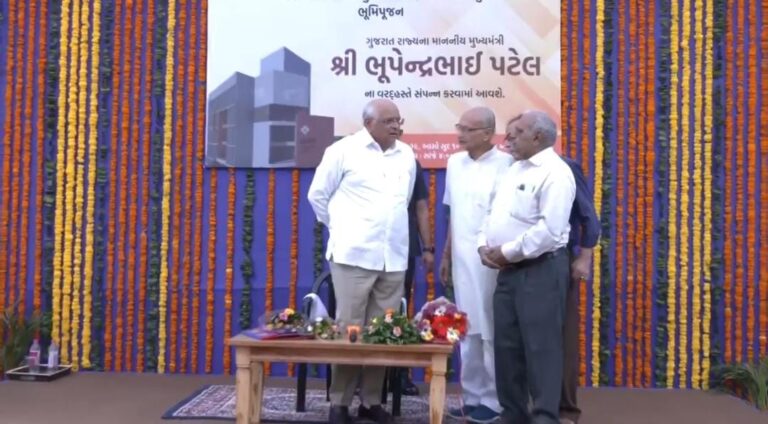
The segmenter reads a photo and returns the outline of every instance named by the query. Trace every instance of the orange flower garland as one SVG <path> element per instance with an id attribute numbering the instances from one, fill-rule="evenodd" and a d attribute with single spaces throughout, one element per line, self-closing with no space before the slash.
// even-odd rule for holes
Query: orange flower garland
<path id="1" fill-rule="evenodd" d="M 587 179 L 594 173 L 590 170 L 590 152 L 589 145 L 590 135 L 589 124 L 591 120 L 589 113 L 594 106 L 594 99 L 590 98 L 590 91 L 588 88 L 593 78 L 591 50 L 591 38 L 592 28 L 590 2 L 583 2 L 583 15 L 579 18 L 583 25 L 583 33 L 586 36 L 579 37 L 583 44 L 582 49 L 576 49 L 582 52 L 583 63 L 582 80 L 584 87 L 581 93 L 581 105 L 579 109 L 581 114 L 582 123 L 580 132 L 582 142 L 581 157 L 580 161 L 582 165 Z M 596 132 L 602 132 L 602 128 L 596 127 Z M 595 160 L 602 160 L 602 157 L 594 156 Z M 575 8 L 578 9 L 578 2 L 573 2 Z M 597 214 L 601 213 L 598 209 Z"/>
<path id="2" fill-rule="evenodd" d="M 139 133 L 140 128 L 139 113 L 141 61 L 141 49 L 137 47 L 141 44 L 141 35 L 143 31 L 144 2 L 135 2 L 135 10 L 136 28 L 140 29 L 134 32 L 134 54 L 132 66 L 132 89 L 131 100 L 133 112 L 131 130 L 130 162 L 133 168 L 129 182 L 129 199 L 131 199 L 129 207 L 128 229 L 129 235 L 128 239 L 127 286 L 126 321 L 126 331 L 129 336 L 126 339 L 126 346 L 124 358 L 125 368 L 129 371 L 134 369 L 133 364 L 134 339 L 132 335 L 134 331 L 135 310 L 136 260 L 136 227 L 139 222 L 137 218 L 138 195 L 139 153 L 141 139 Z M 143 274 L 138 277 L 143 280 Z M 143 315 L 139 320 L 143 320 Z"/>
<path id="3" fill-rule="evenodd" d="M 725 225 L 723 234 L 724 244 L 724 275 L 723 279 L 725 344 L 724 349 L 724 363 L 730 363 L 734 361 L 733 342 L 734 322 L 733 309 L 732 286 L 735 282 L 733 275 L 727 275 L 733 271 L 733 233 L 731 229 L 733 225 L 733 205 L 729 197 L 725 197 L 725 204 L 731 206 L 724 208 Z M 737 141 L 734 137 L 734 120 L 727 116 L 725 120 L 725 130 L 723 147 L 724 151 L 724 163 L 725 196 L 730 196 L 734 189 L 732 180 L 733 172 L 731 158 L 734 152 Z M 736 60 L 730 60 L 725 62 L 725 89 L 726 111 L 730 112 L 734 110 L 734 99 L 732 94 L 735 91 L 730 78 L 736 71 Z M 734 25 L 728 25 L 726 30 L 725 57 L 734 58 L 734 50 L 733 46 L 734 36 Z"/>
<path id="4" fill-rule="evenodd" d="M 234 230 L 235 216 L 236 194 L 236 176 L 234 168 L 229 168 L 229 176 L 227 207 L 228 205 L 227 218 L 227 262 L 225 270 L 225 299 L 224 303 L 225 307 L 224 322 L 224 341 L 225 345 L 223 362 L 224 374 L 229 375 L 231 371 L 231 365 L 232 351 L 228 345 L 228 341 L 231 337 L 232 329 L 232 303 L 234 272 Z"/>
<path id="5" fill-rule="evenodd" d="M 274 269 L 274 256 L 275 230 L 274 226 L 275 180 L 275 173 L 274 169 L 269 169 L 268 186 L 267 211 L 266 251 L 266 272 L 265 295 L 265 311 L 273 311 L 273 306 Z M 271 367 L 269 363 L 265 363 L 264 370 L 265 375 L 269 376 L 271 372 Z"/>
<path id="6" fill-rule="evenodd" d="M 203 213 L 199 209 L 197 213 L 195 234 L 199 236 L 199 248 L 195 249 L 193 265 L 194 279 L 193 284 L 192 330 L 191 372 L 198 373 L 199 325 L 200 295 L 199 297 L 202 274 L 201 266 L 203 229 L 202 222 Z M 197 160 L 195 165 L 196 185 L 201 187 L 203 175 L 202 165 L 204 162 L 205 142 L 203 119 L 205 115 L 205 90 L 197 89 L 196 130 L 196 140 L 199 144 Z M 200 25 L 200 40 L 195 44 L 197 56 L 197 80 L 202 82 L 205 78 L 207 38 L 207 25 Z M 202 209 L 203 205 L 203 190 L 195 190 L 195 204 Z M 201 15 L 200 22 L 207 22 L 207 2 L 203 0 L 203 7 L 198 9 Z"/>
<path id="7" fill-rule="evenodd" d="M 43 194 L 45 190 L 43 182 L 43 171 L 45 164 L 44 148 L 45 144 L 44 133 L 44 100 L 43 96 L 38 96 L 36 113 L 37 167 L 36 179 L 37 185 L 35 233 L 35 258 L 33 266 L 34 270 L 34 284 L 33 305 L 35 313 L 39 313 L 41 309 L 42 266 L 42 250 L 43 230 L 42 226 Z M 40 30 L 39 34 L 40 40 L 38 44 L 40 53 L 38 58 L 37 85 L 38 93 L 45 93 L 45 72 L 48 62 L 45 48 L 48 42 L 47 38 L 48 2 L 42 2 L 38 26 Z M 0 226 L 5 224 L 0 218 Z M 0 237 L 0 247 L 4 243 Z M 5 291 L 0 285 L 0 293 Z M 2 313 L 2 306 L 0 306 L 0 313 Z"/>
<path id="8" fill-rule="evenodd" d="M 652 358 L 652 343 L 651 339 L 652 319 L 651 311 L 654 306 L 651 298 L 652 294 L 653 254 L 653 204 L 654 192 L 653 181 L 655 156 L 653 146 L 655 142 L 655 122 L 653 118 L 655 114 L 655 76 L 653 70 L 655 70 L 655 38 L 651 34 L 654 23 L 646 21 L 647 16 L 655 16 L 655 4 L 647 4 L 647 13 L 640 13 L 640 24 L 641 30 L 640 39 L 644 41 L 641 45 L 642 51 L 641 58 L 641 79 L 642 85 L 639 92 L 644 93 L 645 99 L 644 103 L 646 108 L 641 139 L 651 143 L 648 148 L 642 149 L 643 154 L 644 171 L 641 177 L 644 182 L 645 188 L 643 198 L 645 202 L 641 210 L 644 217 L 645 225 L 641 227 L 644 235 L 644 248 L 645 256 L 644 260 L 642 277 L 643 304 L 642 308 L 643 318 L 643 376 L 642 387 L 650 386 L 652 378 L 651 364 Z"/>
<path id="9" fill-rule="evenodd" d="M 186 65 L 183 24 L 188 23 L 185 4 L 179 2 L 175 13 L 180 17 L 175 28 L 178 47 L 175 51 L 178 55 L 178 59 L 174 81 L 175 98 L 173 108 L 179 112 L 174 114 L 173 161 L 175 165 L 173 176 L 173 185 L 177 187 L 183 187 L 183 133 L 183 125 L 187 119 L 182 114 L 186 95 L 184 87 Z M 180 328 L 179 323 L 179 311 L 183 294 L 182 286 L 184 279 L 181 275 L 181 255 L 180 244 L 182 219 L 172 219 L 172 247 L 169 253 L 173 266 L 169 278 L 169 293 L 173 296 L 168 298 L 170 306 L 169 345 L 169 371 L 173 373 L 177 372 L 177 359 L 178 351 L 177 340 Z M 173 191 L 173 216 L 179 217 L 182 213 L 182 202 L 183 192 Z"/>
<path id="10" fill-rule="evenodd" d="M 744 270 L 744 248 L 745 220 L 744 211 L 742 206 L 745 193 L 744 180 L 744 166 L 736 166 L 735 173 L 735 180 L 736 202 L 731 206 L 735 208 L 735 222 L 736 226 L 735 239 L 735 265 L 736 273 L 734 281 L 736 285 L 735 298 L 735 360 L 739 362 L 744 361 L 745 357 L 743 353 L 744 332 L 743 310 L 747 304 L 744 298 L 744 285 L 745 281 Z M 740 132 L 733 142 L 736 147 L 736 163 L 742 163 L 745 157 L 743 145 Z M 736 87 L 737 110 L 742 110 L 745 104 L 746 95 L 743 84 L 739 83 Z M 735 59 L 736 67 L 733 72 L 740 72 L 745 69 L 744 52 L 739 49 Z M 746 113 L 737 113 L 736 127 L 737 131 L 741 131 L 745 126 Z M 737 28 L 744 28 L 745 23 L 743 17 L 737 19 Z M 739 0 L 737 10 L 745 10 L 745 0 Z"/>
<path id="11" fill-rule="evenodd" d="M 217 178 L 218 171 L 215 169 L 210 169 L 210 198 L 208 211 L 209 215 L 209 224 L 208 247 L 207 255 L 208 259 L 208 270 L 206 292 L 206 344 L 205 373 L 212 373 L 213 347 L 215 335 L 214 329 L 215 283 L 216 257 L 216 239 L 217 221 L 216 217 L 217 203 L 217 189 L 218 185 Z"/>
<path id="12" fill-rule="evenodd" d="M 764 356 L 768 353 L 768 269 L 763 269 L 759 274 L 759 291 L 761 295 L 760 302 L 760 335 L 759 340 L 760 350 Z M 768 105 L 762 103 L 760 111 L 761 132 L 760 133 L 761 153 L 764 155 L 768 154 Z M 762 231 L 766 231 L 768 227 L 768 189 L 761 187 L 760 192 L 761 203 L 760 201 L 760 221 Z M 765 56 L 768 51 L 768 31 L 762 30 L 760 34 L 761 50 Z M 768 241 L 761 239 L 760 258 L 768 258 Z M 761 84 L 761 95 L 764 102 L 768 97 L 768 84 L 765 80 L 765 74 Z M 768 167 L 763 163 L 761 179 L 761 184 L 768 184 Z M 764 20 L 768 16 L 768 2 L 760 2 L 762 9 L 762 16 Z M 760 72 L 766 72 L 764 68 Z"/>
<path id="13" fill-rule="evenodd" d="M 625 242 L 627 247 L 626 286 L 626 340 L 626 376 L 625 385 L 635 388 L 635 347 L 637 342 L 635 322 L 636 314 L 635 298 L 636 294 L 636 242 L 635 238 L 636 226 L 636 217 L 637 185 L 638 179 L 637 172 L 636 151 L 638 143 L 635 121 L 629 117 L 638 117 L 637 80 L 637 57 L 631 53 L 628 65 L 628 88 L 627 98 L 628 102 L 627 121 L 629 139 L 624 141 L 627 145 L 627 172 L 626 185 L 627 211 L 625 229 L 627 238 Z M 626 23 L 628 27 L 630 45 L 638 45 L 635 25 L 636 19 L 635 8 L 628 4 L 628 19 Z"/>
<path id="14" fill-rule="evenodd" d="M 614 384 L 620 386 L 624 384 L 623 373 L 624 350 L 625 346 L 622 332 L 623 328 L 624 308 L 623 296 L 625 279 L 624 272 L 624 262 L 627 247 L 623 238 L 626 222 L 625 209 L 623 203 L 626 195 L 624 191 L 625 178 L 624 173 L 625 166 L 624 147 L 620 142 L 617 147 L 615 154 L 617 166 L 617 171 L 615 175 L 615 197 L 616 201 L 615 230 L 615 270 L 616 274 L 615 289 L 615 334 L 614 361 L 615 365 L 614 378 Z M 627 65 L 624 61 L 624 51 L 626 47 L 626 40 L 624 36 L 624 29 L 626 25 L 623 7 L 623 2 L 617 2 L 618 12 L 618 26 L 616 30 L 618 37 L 618 50 L 616 63 L 618 79 L 616 84 L 618 109 L 617 114 L 617 130 L 618 137 L 623 138 L 626 123 L 624 101 L 626 95 L 623 84 L 625 77 Z"/>
<path id="15" fill-rule="evenodd" d="M 137 319 L 138 328 L 136 340 L 137 349 L 136 370 L 141 373 L 144 369 L 145 329 L 145 311 L 147 288 L 147 281 L 148 219 L 150 207 L 150 179 L 149 174 L 145 172 L 145 176 L 142 181 L 142 212 L 140 225 L 142 230 L 139 241 L 139 285 Z M 141 138 L 143 146 L 141 156 L 144 162 L 144 170 L 150 170 L 151 140 L 151 114 L 147 112 L 151 110 L 150 102 L 151 94 L 152 66 L 151 54 L 154 45 L 153 34 L 155 22 L 154 0 L 148 0 L 147 23 L 144 29 L 145 37 L 143 41 L 146 45 L 146 51 L 148 55 L 145 59 L 146 67 L 144 74 L 144 78 L 142 110 L 145 111 L 142 123 L 143 132 Z"/>
<path id="16" fill-rule="evenodd" d="M 430 169 L 429 174 L 429 227 L 432 234 L 432 238 L 434 241 L 435 222 L 436 194 L 436 173 L 434 169 Z M 434 269 L 426 270 L 426 279 L 428 287 L 427 301 L 431 301 L 435 299 L 435 290 Z"/>
<path id="17" fill-rule="evenodd" d="M 129 230 L 126 220 L 129 206 L 127 192 L 129 188 L 129 164 L 131 160 L 129 155 L 127 160 L 121 160 L 119 173 L 120 185 L 118 222 L 121 233 L 118 237 L 117 243 L 118 259 L 116 329 L 115 370 L 119 372 L 129 364 L 124 364 L 123 353 L 124 355 L 125 314 L 126 278 L 123 266 L 126 262 L 126 250 L 125 245 Z M 129 110 L 131 93 L 128 84 L 124 84 L 120 98 L 121 113 L 120 130 L 121 154 L 127 156 L 126 150 L 133 147 L 134 143 L 129 137 L 131 124 Z M 131 49 L 131 36 L 135 30 L 132 13 L 129 8 L 125 17 L 125 29 L 123 42 L 126 50 Z M 127 51 L 123 61 L 122 75 L 130 79 L 132 57 Z M 132 10 L 133 5 L 128 4 Z"/>
<path id="18" fill-rule="evenodd" d="M 113 286 L 115 261 L 114 260 L 114 251 L 117 210 L 117 202 L 113 201 L 108 202 L 108 208 L 110 203 L 114 206 L 115 212 L 106 214 L 109 220 L 106 248 L 105 297 L 104 353 L 104 370 L 113 370 L 113 354 L 112 350 L 113 334 Z M 116 76 L 121 74 L 120 70 L 122 46 L 122 37 L 114 36 L 114 42 L 112 68 L 112 85 L 111 89 L 112 99 L 110 122 L 110 160 L 109 169 L 117 170 L 119 157 L 118 122 L 118 114 L 120 103 L 119 89 L 121 80 Z M 109 197 L 114 200 L 117 193 L 117 176 L 114 171 L 109 177 Z M 115 22 L 121 22 L 123 9 L 118 5 L 115 9 Z"/>
<path id="19" fill-rule="evenodd" d="M 186 149 L 185 158 L 185 173 L 186 181 L 185 185 L 186 191 L 184 197 L 185 204 L 184 223 L 184 238 L 186 245 L 182 267 L 182 308 L 180 354 L 180 372 L 186 373 L 188 362 L 188 340 L 190 315 L 189 306 L 189 296 L 188 292 L 192 285 L 194 280 L 190 274 L 191 258 L 194 248 L 192 242 L 192 207 L 191 202 L 193 198 L 192 189 L 193 182 L 192 177 L 194 150 L 194 121 L 185 120 L 185 145 Z M 188 23 L 190 33 L 186 42 L 191 54 L 187 61 L 188 72 L 187 77 L 187 85 L 184 91 L 190 98 L 194 99 L 196 92 L 195 80 L 196 76 L 196 63 L 192 43 L 197 42 L 197 13 L 192 13 Z M 185 116 L 190 117 L 194 116 L 194 101 L 187 101 Z"/>
<path id="20" fill-rule="evenodd" d="M 298 225 L 300 181 L 300 169 L 292 169 L 292 191 L 291 214 L 291 233 L 290 256 L 290 275 L 289 298 L 289 306 L 292 310 L 296 308 L 296 295 L 297 285 L 298 263 Z M 289 378 L 294 376 L 294 368 L 293 364 L 289 364 L 287 370 Z"/>
<path id="21" fill-rule="evenodd" d="M 12 250 L 6 248 L 8 242 L 7 225 L 9 219 L 7 207 L 0 207 L 0 248 L 5 250 L 0 254 L 0 269 L 7 270 L 7 256 Z M 19 27 L 16 21 L 16 2 L 9 2 L 8 25 L 8 58 L 13 58 L 12 50 L 17 50 L 16 34 L 15 30 Z M 21 63 L 14 60 L 6 60 L 6 71 L 4 98 L 4 103 L 9 109 L 13 105 L 12 100 L 13 88 L 15 87 L 14 80 L 9 76 L 13 75 L 13 70 L 16 63 Z M 11 137 L 4 137 L 2 141 L 2 151 L 4 154 L 4 160 L 2 160 L 2 171 L 0 175 L 4 181 L 8 181 L 9 177 L 11 161 L 8 157 L 12 144 Z M 0 198 L 7 199 L 9 195 L 12 184 L 1 184 L 0 189 L 1 194 Z M 11 134 L 10 119 L 3 119 L 3 134 Z M 6 293 L 10 286 L 6 287 L 7 282 L 5 278 L 0 278 L 0 293 Z M 54 312 L 53 323 L 53 331 L 52 335 L 55 340 L 57 334 L 56 327 L 57 318 Z M 0 313 L 4 312 L 5 306 L 4 299 L 0 299 Z M 3 336 L 1 327 L 0 329 L 0 337 Z M 55 263 L 54 269 L 58 268 Z"/>
<path id="22" fill-rule="evenodd" d="M 31 144 L 32 104 L 34 99 L 32 82 L 33 77 L 34 61 L 28 59 L 25 64 L 25 78 L 24 111 L 22 119 L 24 123 L 24 138 L 29 141 L 21 143 L 23 147 L 22 154 L 22 170 L 25 174 L 21 197 L 21 211 L 29 211 L 30 189 L 32 185 L 31 178 Z M 27 266 L 28 223 L 29 213 L 21 213 L 20 233 L 18 246 L 19 264 L 18 290 L 19 294 L 19 314 L 25 317 L 26 306 Z M 30 3 L 30 15 L 28 23 L 31 37 L 33 36 L 37 10 L 35 3 Z M 32 55 L 29 51 L 33 49 L 31 42 L 27 54 Z"/>
<path id="23" fill-rule="evenodd" d="M 759 284 L 754 276 L 763 258 L 755 258 L 758 252 L 753 249 L 757 246 L 756 236 L 757 230 L 756 204 L 751 199 L 759 198 L 758 189 L 755 176 L 762 158 L 758 154 L 756 141 L 758 137 L 756 126 L 757 120 L 757 91 L 756 86 L 758 79 L 757 72 L 758 68 L 765 68 L 765 61 L 758 65 L 757 42 L 760 38 L 758 27 L 762 25 L 757 23 L 757 2 L 751 2 L 750 6 L 754 5 L 755 9 L 750 11 L 748 7 L 738 10 L 745 10 L 750 32 L 748 36 L 749 41 L 748 62 L 745 66 L 749 71 L 750 88 L 745 93 L 748 97 L 748 113 L 747 138 L 746 147 L 748 156 L 745 160 L 748 171 L 748 186 L 745 192 L 746 199 L 749 199 L 746 204 L 748 215 L 746 230 L 747 242 L 745 246 L 745 252 L 747 252 L 746 285 L 749 289 L 744 305 L 747 310 L 747 331 L 746 340 L 748 348 L 748 360 L 753 363 L 756 358 L 760 360 L 760 351 L 755 355 L 755 347 L 760 345 L 755 338 L 755 322 L 759 309 L 755 310 L 754 305 L 758 304 L 757 291 Z M 766 335 L 765 328 L 762 335 Z"/>
<path id="24" fill-rule="evenodd" d="M 638 46 L 637 75 L 636 90 L 638 103 L 634 116 L 638 117 L 636 143 L 636 157 L 637 169 L 634 176 L 638 181 L 636 211 L 635 209 L 636 226 L 633 236 L 635 240 L 634 246 L 637 256 L 635 262 L 630 262 L 635 269 L 635 299 L 637 303 L 637 313 L 634 332 L 635 365 L 632 369 L 633 375 L 632 383 L 634 387 L 645 387 L 644 378 L 644 369 L 647 359 L 644 354 L 643 337 L 645 322 L 648 318 L 646 314 L 645 295 L 645 282 L 650 278 L 650 274 L 645 273 L 644 266 L 648 253 L 645 249 L 644 239 L 647 227 L 646 216 L 646 193 L 649 182 L 646 167 L 646 155 L 653 145 L 647 137 L 645 122 L 649 119 L 645 105 L 647 101 L 647 93 L 645 92 L 646 78 L 645 62 L 647 58 L 646 44 L 645 9 L 638 10 L 639 6 L 638 1 L 633 1 L 632 6 L 637 24 L 637 32 L 633 36 Z"/>
<path id="25" fill-rule="evenodd" d="M 8 302 L 11 306 L 15 304 L 18 277 L 17 260 L 18 250 L 10 246 L 18 246 L 18 240 L 17 227 L 21 217 L 18 200 L 18 194 L 20 174 L 19 166 L 13 166 L 11 177 L 10 209 L 12 216 L 10 224 L 10 240 L 8 248 L 10 255 L 8 271 Z M 13 110 L 6 113 L 13 116 L 13 131 L 10 135 L 12 151 L 11 156 L 3 159 L 13 162 L 21 162 L 21 146 L 28 144 L 19 140 L 22 136 L 21 123 L 23 79 L 20 75 L 24 72 L 23 64 L 17 72 L 17 85 L 14 92 L 14 105 Z M 25 30 L 26 11 L 24 6 L 17 9 L 19 26 L 19 36 L 18 43 L 22 44 L 26 39 Z M 22 58 L 24 46 L 20 46 L 16 50 L 15 60 L 18 64 L 27 63 Z"/>

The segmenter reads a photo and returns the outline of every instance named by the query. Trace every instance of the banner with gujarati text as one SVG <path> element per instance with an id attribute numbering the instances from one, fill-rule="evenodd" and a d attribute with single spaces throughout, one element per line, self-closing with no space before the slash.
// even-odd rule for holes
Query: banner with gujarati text
<path id="1" fill-rule="evenodd" d="M 317 166 L 327 145 L 362 128 L 362 109 L 373 98 L 389 98 L 397 104 L 403 121 L 403 141 L 410 143 L 425 168 L 444 168 L 448 156 L 459 148 L 454 127 L 463 112 L 474 106 L 488 106 L 496 113 L 496 132 L 500 142 L 508 119 L 530 108 L 545 111 L 559 124 L 560 120 L 560 2 L 549 0 L 210 0 L 208 20 L 206 166 L 268 168 L 290 167 L 311 168 Z"/>

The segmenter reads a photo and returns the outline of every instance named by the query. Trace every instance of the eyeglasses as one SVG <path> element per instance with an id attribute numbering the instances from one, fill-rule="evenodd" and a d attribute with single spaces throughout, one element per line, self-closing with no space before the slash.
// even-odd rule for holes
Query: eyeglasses
<path id="1" fill-rule="evenodd" d="M 490 129 L 490 127 L 477 127 L 473 128 L 469 127 L 459 124 L 455 124 L 455 128 L 458 132 L 462 133 L 466 133 L 481 130 Z"/>
<path id="2" fill-rule="evenodd" d="M 404 119 L 400 118 L 387 118 L 389 119 L 380 120 L 379 122 L 383 123 L 385 125 L 390 125 L 395 124 L 400 125 L 400 126 L 404 124 Z"/>

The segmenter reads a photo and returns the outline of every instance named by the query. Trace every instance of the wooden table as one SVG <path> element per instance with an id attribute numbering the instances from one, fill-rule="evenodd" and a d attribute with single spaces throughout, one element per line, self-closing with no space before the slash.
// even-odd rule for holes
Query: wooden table
<path id="1" fill-rule="evenodd" d="M 259 424 L 264 381 L 263 362 L 319 363 L 357 365 L 368 365 L 402 367 L 427 367 L 432 369 L 432 379 L 430 385 L 430 424 L 442 424 L 445 396 L 447 359 L 454 346 L 443 344 L 423 344 L 399 346 L 358 343 L 351 343 L 347 340 L 326 341 L 299 339 L 257 340 L 241 334 L 229 339 L 229 345 L 235 347 L 236 359 L 236 424 Z"/>

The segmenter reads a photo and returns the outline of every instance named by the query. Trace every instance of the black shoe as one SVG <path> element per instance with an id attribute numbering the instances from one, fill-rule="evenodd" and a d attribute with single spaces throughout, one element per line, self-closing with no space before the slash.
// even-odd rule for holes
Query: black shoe
<path id="1" fill-rule="evenodd" d="M 349 412 L 348 407 L 344 406 L 335 405 L 331 407 L 329 413 L 329 418 L 328 420 L 329 424 L 351 424 L 352 422 Z"/>
<path id="2" fill-rule="evenodd" d="M 393 424 L 394 422 L 393 417 L 380 405 L 374 405 L 369 408 L 362 405 L 360 405 L 358 409 L 358 417 L 363 419 L 367 419 L 375 422 L 378 424 Z"/>

